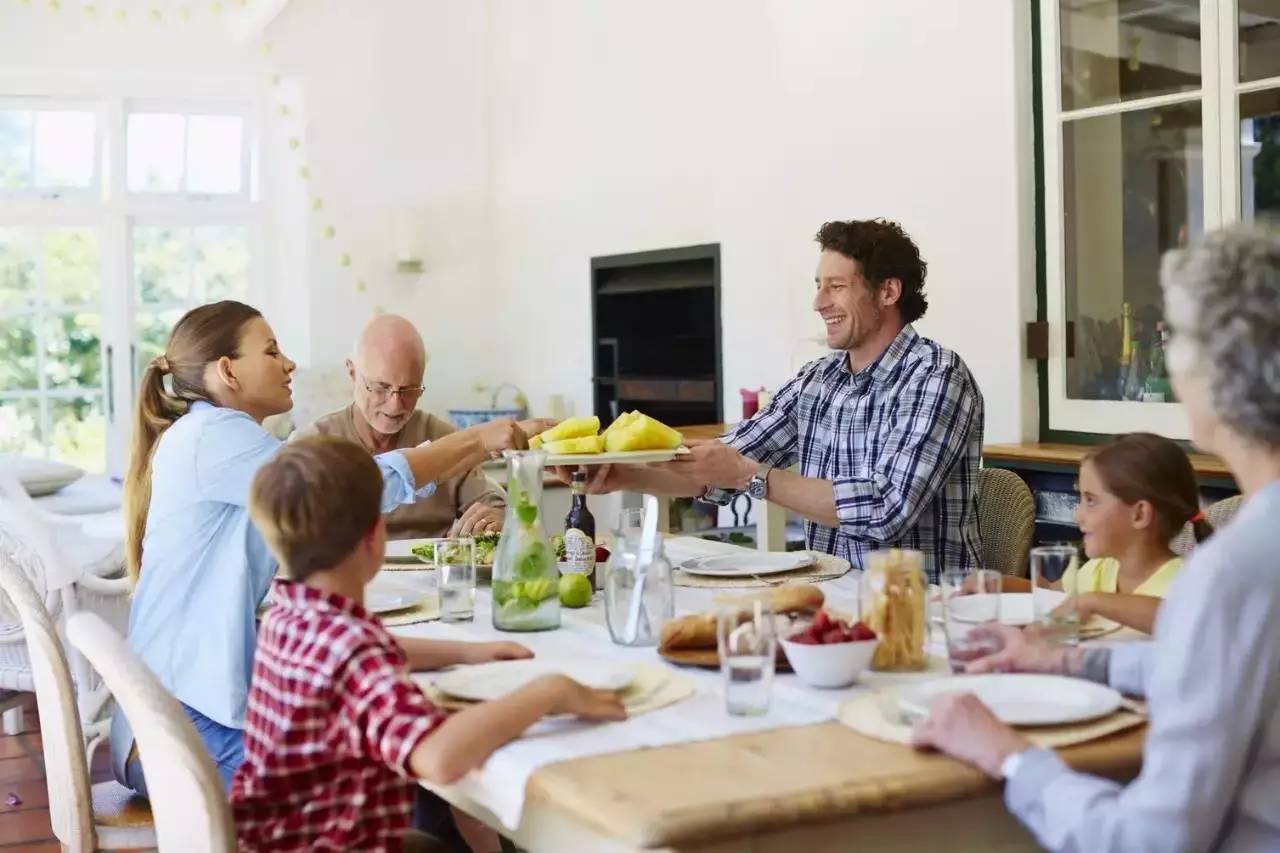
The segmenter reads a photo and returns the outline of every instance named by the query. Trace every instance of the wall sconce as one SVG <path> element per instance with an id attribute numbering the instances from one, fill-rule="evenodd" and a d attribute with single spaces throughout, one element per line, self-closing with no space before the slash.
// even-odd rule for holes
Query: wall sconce
<path id="1" fill-rule="evenodd" d="M 412 208 L 406 208 L 397 215 L 395 231 L 396 271 L 401 274 L 420 275 L 424 270 L 424 263 L 422 259 L 422 235 L 424 230 L 423 219 L 419 210 Z"/>

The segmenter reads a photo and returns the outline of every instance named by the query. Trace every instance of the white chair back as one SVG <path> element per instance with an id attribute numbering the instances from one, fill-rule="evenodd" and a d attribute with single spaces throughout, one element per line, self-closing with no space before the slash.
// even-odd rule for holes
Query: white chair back
<path id="1" fill-rule="evenodd" d="M 20 618 L 26 640 L 41 726 L 44 759 L 49 798 L 50 821 L 54 834 L 65 848 L 75 851 L 92 851 L 97 847 L 89 773 L 75 691 L 66 657 L 52 620 L 31 582 L 4 551 L 0 549 L 0 588 Z"/>
<path id="2" fill-rule="evenodd" d="M 102 677 L 131 724 L 143 766 L 154 819 L 158 846 L 162 850 L 181 850 L 187 853 L 229 853 L 237 848 L 234 827 L 227 799 L 215 766 L 195 730 L 177 702 L 129 648 L 123 638 L 101 618 L 91 613 L 76 613 L 67 622 L 68 640 L 85 656 Z"/>

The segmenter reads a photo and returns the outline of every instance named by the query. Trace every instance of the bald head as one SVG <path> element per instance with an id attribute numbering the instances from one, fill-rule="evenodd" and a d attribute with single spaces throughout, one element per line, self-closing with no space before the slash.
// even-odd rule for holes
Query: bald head
<path id="1" fill-rule="evenodd" d="M 397 315 L 381 314 L 373 318 L 366 324 L 357 340 L 348 367 L 353 383 L 354 402 L 373 431 L 386 435 L 396 434 L 405 426 L 415 407 L 420 392 L 402 392 L 422 387 L 427 357 L 421 336 L 408 320 Z M 402 393 L 386 393 L 386 389 L 399 389 Z"/>

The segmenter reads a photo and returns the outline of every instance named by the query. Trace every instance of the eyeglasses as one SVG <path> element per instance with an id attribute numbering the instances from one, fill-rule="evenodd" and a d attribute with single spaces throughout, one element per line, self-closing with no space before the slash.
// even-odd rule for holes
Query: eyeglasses
<path id="1" fill-rule="evenodd" d="M 405 400 L 415 400 L 421 396 L 425 389 L 423 386 L 395 387 L 383 382 L 370 382 L 362 376 L 361 381 L 367 392 L 377 399 L 384 400 L 396 395 Z"/>

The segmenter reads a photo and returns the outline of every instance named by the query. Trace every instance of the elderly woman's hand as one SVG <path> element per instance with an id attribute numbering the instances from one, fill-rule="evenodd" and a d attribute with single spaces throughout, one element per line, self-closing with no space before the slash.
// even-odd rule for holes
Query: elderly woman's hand
<path id="1" fill-rule="evenodd" d="M 922 748 L 931 747 L 973 765 L 993 778 L 1001 778 L 1001 766 L 1007 757 L 1028 748 L 1031 744 L 1014 730 L 1000 721 L 973 693 L 946 693 L 933 700 L 929 717 L 917 725 L 913 732 L 913 745 Z"/>

